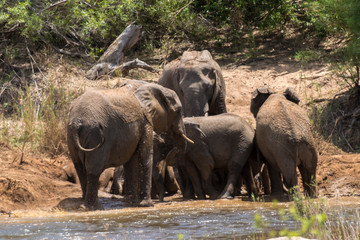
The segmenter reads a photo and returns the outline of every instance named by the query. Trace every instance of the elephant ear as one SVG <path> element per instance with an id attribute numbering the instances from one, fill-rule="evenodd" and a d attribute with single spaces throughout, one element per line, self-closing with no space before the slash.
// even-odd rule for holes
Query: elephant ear
<path id="1" fill-rule="evenodd" d="M 298 96 L 298 95 L 293 88 L 289 87 L 285 90 L 285 92 L 283 93 L 287 100 L 288 100 L 297 104 L 299 104 L 300 100 Z"/>
<path id="2" fill-rule="evenodd" d="M 257 114 L 260 108 L 270 95 L 274 93 L 269 89 L 264 87 L 259 87 L 261 88 L 257 88 L 252 94 L 250 109 L 256 119 L 257 115 Z"/>
<path id="3" fill-rule="evenodd" d="M 202 131 L 199 124 L 186 121 L 186 119 L 185 118 L 184 123 L 187 135 L 195 139 L 201 139 L 206 138 L 206 134 Z"/>
<path id="4" fill-rule="evenodd" d="M 212 97 L 210 101 L 210 109 L 209 113 L 210 115 L 214 115 L 222 113 L 226 113 L 225 97 L 226 91 L 225 86 L 224 79 L 221 73 L 221 71 L 217 70 L 221 68 L 220 67 L 218 68 L 215 66 L 213 71 L 215 76 L 215 80 L 213 93 Z"/>
<path id="5" fill-rule="evenodd" d="M 144 110 L 146 116 L 148 120 L 153 127 L 154 131 L 159 134 L 163 132 L 168 132 L 168 111 L 171 106 L 164 92 L 160 88 L 161 86 L 154 84 L 149 84 L 141 85 L 134 93 Z"/>

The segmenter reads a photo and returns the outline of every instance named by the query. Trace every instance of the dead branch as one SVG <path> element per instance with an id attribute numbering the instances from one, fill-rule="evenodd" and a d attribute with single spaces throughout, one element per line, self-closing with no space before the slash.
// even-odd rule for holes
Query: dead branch
<path id="1" fill-rule="evenodd" d="M 67 0 L 62 0 L 60 1 L 59 1 L 47 7 L 40 11 L 41 12 L 49 10 L 63 4 L 67 2 Z"/>
<path id="2" fill-rule="evenodd" d="M 131 23 L 114 41 L 100 58 L 97 64 L 90 69 L 86 74 L 86 77 L 91 80 L 95 80 L 101 76 L 107 74 L 114 69 L 118 67 L 124 56 L 125 52 L 129 50 L 133 46 L 134 46 L 141 36 L 141 31 L 142 27 L 134 24 L 136 23 Z"/>
<path id="3" fill-rule="evenodd" d="M 171 25 L 172 25 L 178 15 L 185 9 L 195 1 L 193 0 L 191 0 L 191 1 L 181 8 L 172 16 L 172 20 L 170 24 Z"/>
<path id="4" fill-rule="evenodd" d="M 137 68 L 141 68 L 149 71 L 154 73 L 158 73 L 160 71 L 156 69 L 155 69 L 146 63 L 136 58 L 136 59 L 125 63 L 117 67 L 110 71 L 110 74 L 114 72 L 119 69 L 121 69 L 121 71 L 124 76 L 128 75 L 129 71 L 132 69 Z"/>

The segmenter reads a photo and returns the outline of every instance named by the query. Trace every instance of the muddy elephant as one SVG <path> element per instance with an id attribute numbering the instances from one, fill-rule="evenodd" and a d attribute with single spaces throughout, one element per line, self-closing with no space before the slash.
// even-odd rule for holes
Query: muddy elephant
<path id="1" fill-rule="evenodd" d="M 239 116 L 228 113 L 224 113 L 219 115 L 204 117 L 196 117 L 184 118 L 185 128 L 188 136 L 193 138 L 195 144 L 188 144 L 185 155 L 185 160 L 186 170 L 192 182 L 195 193 L 199 199 L 204 199 L 206 193 L 211 199 L 222 198 L 232 198 L 240 176 L 248 162 L 250 156 L 254 150 L 255 145 L 254 140 L 255 132 L 248 122 Z M 216 191 L 213 185 L 212 178 L 214 172 L 219 169 L 226 172 L 226 183 L 221 192 Z"/>
<path id="2" fill-rule="evenodd" d="M 298 105 L 299 99 L 294 91 L 290 87 L 282 94 L 276 94 L 266 88 L 258 88 L 252 93 L 251 105 L 250 109 L 256 119 L 256 140 L 259 148 L 266 161 L 269 172 L 271 183 L 271 195 L 283 194 L 283 186 L 283 182 L 288 189 L 298 184 L 297 177 L 296 167 L 298 167 L 302 178 L 304 190 L 309 196 L 316 196 L 316 187 L 313 182 L 316 178 L 316 172 L 318 155 L 311 130 L 311 124 L 306 112 Z M 283 181 L 281 179 L 282 174 Z"/>
<path id="3" fill-rule="evenodd" d="M 98 199 L 99 176 L 106 168 L 124 165 L 126 187 L 125 192 L 125 199 L 132 204 L 139 206 L 153 206 L 150 196 L 153 153 L 153 131 L 159 133 L 166 132 L 173 138 L 174 146 L 180 149 L 186 146 L 184 139 L 190 140 L 186 138 L 182 115 L 182 108 L 181 103 L 174 91 L 165 88 L 157 84 L 148 83 L 142 85 L 135 90 L 131 90 L 127 85 L 114 89 L 95 89 L 89 90 L 73 101 L 70 107 L 67 130 L 67 138 L 70 155 L 79 177 L 86 208 L 91 210 L 103 208 Z"/>
<path id="4" fill-rule="evenodd" d="M 227 112 L 225 100 L 226 92 L 225 83 L 219 66 L 213 59 L 209 51 L 205 50 L 203 51 L 185 51 L 182 56 L 166 65 L 163 72 L 158 81 L 159 84 L 170 89 L 174 90 L 179 97 L 182 104 L 185 117 L 198 116 L 214 115 Z"/>

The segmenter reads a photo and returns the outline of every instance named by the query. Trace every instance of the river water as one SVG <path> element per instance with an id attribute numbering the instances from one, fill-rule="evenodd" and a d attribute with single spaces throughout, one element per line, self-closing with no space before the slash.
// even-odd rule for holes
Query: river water
<path id="1" fill-rule="evenodd" d="M 233 200 L 199 201 L 179 201 L 155 204 L 155 207 L 147 208 L 132 208 L 126 207 L 121 203 L 117 203 L 102 201 L 105 211 L 81 212 L 51 211 L 21 211 L 13 212 L 10 216 L 0 215 L 0 239 L 138 239 L 258 239 L 262 239 L 267 231 L 287 228 L 294 230 L 300 227 L 292 218 L 284 219 L 279 213 L 279 209 L 287 209 L 292 203 L 271 203 L 244 201 L 240 199 Z M 335 201 L 332 205 L 344 207 L 349 210 L 360 209 L 359 199 L 351 199 L 344 204 Z M 259 214 L 262 220 L 267 223 L 267 230 L 257 228 L 254 223 L 254 214 Z"/>

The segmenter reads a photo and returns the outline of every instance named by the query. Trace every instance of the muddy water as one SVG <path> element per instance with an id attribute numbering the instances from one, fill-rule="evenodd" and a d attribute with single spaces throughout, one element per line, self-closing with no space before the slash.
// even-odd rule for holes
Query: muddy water
<path id="1" fill-rule="evenodd" d="M 208 238 L 213 239 L 232 239 L 261 237 L 264 231 L 254 226 L 254 213 L 261 214 L 263 220 L 267 222 L 269 230 L 279 230 L 284 228 L 295 229 L 299 227 L 292 218 L 284 219 L 279 215 L 279 209 L 288 207 L 291 203 L 280 203 L 275 205 L 271 203 L 260 203 L 235 199 L 233 200 L 201 201 L 171 202 L 157 204 L 152 208 L 126 208 L 122 203 L 103 200 L 105 211 L 85 212 L 42 211 L 14 212 L 11 216 L 0 215 L 0 239 L 122 239 L 177 239 L 182 236 L 186 239 Z M 350 209 L 360 208 L 359 199 L 353 200 L 348 199 L 344 206 Z M 337 206 L 338 203 L 332 203 Z"/>

